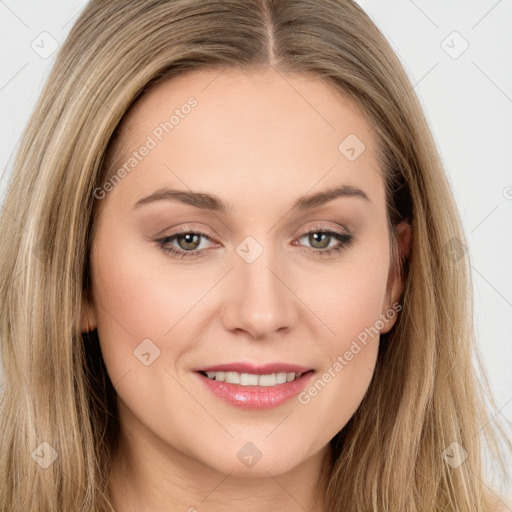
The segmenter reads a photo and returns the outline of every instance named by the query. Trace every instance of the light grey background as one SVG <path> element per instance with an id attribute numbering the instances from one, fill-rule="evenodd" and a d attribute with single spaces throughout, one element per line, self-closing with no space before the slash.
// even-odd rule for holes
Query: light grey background
<path id="1" fill-rule="evenodd" d="M 421 100 L 438 145 L 463 218 L 472 265 L 475 297 L 475 325 L 482 354 L 498 406 L 497 417 L 502 415 L 512 421 L 512 226 L 512 0 L 434 0 L 358 0 L 388 38 L 402 61 Z M 47 56 L 54 44 L 61 44 L 86 1 L 79 0 L 0 0 L 0 169 L 9 168 L 22 130 L 36 101 L 55 55 Z M 1 198 L 5 191 L 5 180 L 0 185 Z"/>

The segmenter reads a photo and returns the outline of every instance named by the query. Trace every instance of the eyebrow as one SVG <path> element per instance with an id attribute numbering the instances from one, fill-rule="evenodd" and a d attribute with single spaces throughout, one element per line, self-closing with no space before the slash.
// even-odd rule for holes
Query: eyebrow
<path id="1" fill-rule="evenodd" d="M 138 208 L 144 205 L 158 201 L 176 201 L 202 209 L 209 210 L 221 213 L 228 213 L 232 211 L 232 206 L 227 203 L 217 196 L 212 194 L 198 192 L 184 191 L 166 188 L 162 188 L 157 190 L 153 193 L 139 200 L 135 203 L 134 208 Z M 366 201 L 371 202 L 367 194 L 361 189 L 357 187 L 349 185 L 342 185 L 312 194 L 302 196 L 295 201 L 291 209 L 301 211 L 314 208 L 341 197 L 348 198 L 360 198 Z"/>

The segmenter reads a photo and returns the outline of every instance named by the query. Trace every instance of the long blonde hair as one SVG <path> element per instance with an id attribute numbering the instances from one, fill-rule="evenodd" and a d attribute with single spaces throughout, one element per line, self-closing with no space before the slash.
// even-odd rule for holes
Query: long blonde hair
<path id="1" fill-rule="evenodd" d="M 468 256 L 456 257 L 448 248 L 465 243 L 461 221 L 430 132 L 412 86 L 392 49 L 369 17 L 352 0 L 92 0 L 82 12 L 65 41 L 22 138 L 1 215 L 0 260 L 0 335 L 4 382 L 1 398 L 0 510 L 32 512 L 104 512 L 114 510 L 109 497 L 109 472 L 118 436 L 115 391 L 103 364 L 96 336 L 82 336 L 80 322 L 82 302 L 89 292 L 89 248 L 97 205 L 93 191 L 107 181 L 107 154 L 124 114 L 153 83 L 196 69 L 260 68 L 271 65 L 280 72 L 313 73 L 348 95 L 360 106 L 378 137 L 381 166 L 386 185 L 389 226 L 406 219 L 413 225 L 412 250 L 401 267 L 406 276 L 400 318 L 391 331 L 381 337 L 377 368 L 365 398 L 351 420 L 331 441 L 332 464 L 325 464 L 327 510 L 331 512 L 489 511 L 492 493 L 486 486 L 482 461 L 483 440 L 498 461 L 501 427 L 491 421 L 490 408 L 495 407 L 483 369 L 477 376 L 478 352 L 473 333 L 472 295 Z M 467 459 L 457 468 L 448 465 L 442 453 L 454 442 L 467 452 Z M 52 464 L 36 464 L 38 456 L 49 462 L 58 455 Z"/>

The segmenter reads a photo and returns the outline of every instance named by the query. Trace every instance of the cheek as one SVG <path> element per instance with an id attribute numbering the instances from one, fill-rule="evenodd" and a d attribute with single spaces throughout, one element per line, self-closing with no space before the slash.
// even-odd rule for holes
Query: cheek
<path id="1" fill-rule="evenodd" d="M 187 314 L 192 311 L 206 291 L 214 284 L 213 276 L 195 276 L 191 266 L 185 271 L 167 261 L 157 246 L 147 242 L 141 250 L 140 240 L 136 243 L 131 241 L 129 235 L 106 229 L 98 236 L 91 257 L 93 292 L 96 305 L 98 330 L 103 356 L 113 383 L 129 371 L 145 380 L 151 373 L 145 372 L 138 355 L 140 347 L 145 347 L 142 353 L 151 352 L 150 358 L 158 356 L 151 368 L 173 365 L 185 348 L 178 342 L 180 327 L 189 320 Z M 172 339 L 174 343 L 162 343 L 163 338 Z"/>
<path id="2" fill-rule="evenodd" d="M 375 258 L 376 254 L 386 254 L 387 248 L 384 237 L 378 252 L 360 251 L 353 257 L 347 258 L 337 273 L 317 278 L 316 284 L 324 283 L 324 293 L 310 293 L 308 300 L 312 309 L 318 312 L 323 322 L 330 329 L 317 339 L 324 357 L 324 365 L 320 368 L 311 384 L 299 398 L 299 402 L 312 412 L 319 423 L 325 425 L 326 433 L 333 436 L 348 422 L 359 406 L 372 379 L 379 348 L 379 332 L 382 328 L 382 308 L 385 297 L 389 262 L 387 258 Z M 333 283 L 332 278 L 338 281 Z"/>
<path id="3" fill-rule="evenodd" d="M 347 341 L 355 338 L 366 328 L 373 326 L 380 317 L 386 294 L 389 264 L 388 258 L 382 257 L 388 251 L 386 244 L 382 243 L 369 248 L 362 246 L 350 253 L 338 264 L 319 268 L 304 271 L 304 275 L 298 274 L 297 280 L 298 294 L 327 328 L 322 338 L 332 355 L 332 350 L 339 350 Z M 311 275 L 316 276 L 312 280 Z"/>
<path id="4" fill-rule="evenodd" d="M 329 281 L 323 292 L 315 294 L 309 293 L 307 297 L 309 302 L 333 332 L 331 338 L 356 336 L 361 329 L 375 323 L 381 311 L 385 296 L 386 282 L 386 276 L 366 270 L 365 272 L 332 277 Z M 338 282 L 333 284 L 332 280 L 337 278 Z"/>
<path id="5" fill-rule="evenodd" d="M 123 231 L 107 226 L 98 238 L 92 263 L 93 271 L 94 293 L 102 307 L 98 308 L 98 322 L 105 325 L 114 324 L 113 328 L 130 333 L 134 341 L 138 339 L 151 338 L 160 339 L 174 327 L 187 312 L 193 309 L 218 278 L 201 265 L 181 265 L 165 255 L 155 242 L 143 240 L 141 235 L 127 229 Z"/>
<path id="6" fill-rule="evenodd" d="M 299 403 L 303 405 L 309 416 L 315 418 L 315 423 L 322 426 L 322 435 L 330 439 L 344 427 L 357 410 L 367 391 L 373 376 L 379 348 L 379 334 L 378 323 L 382 297 L 370 286 L 355 293 L 340 291 L 333 299 L 337 300 L 337 307 L 330 314 L 325 316 L 325 322 L 334 331 L 334 335 L 320 337 L 319 349 L 323 356 L 324 364 L 319 369 L 308 387 L 298 397 Z"/>

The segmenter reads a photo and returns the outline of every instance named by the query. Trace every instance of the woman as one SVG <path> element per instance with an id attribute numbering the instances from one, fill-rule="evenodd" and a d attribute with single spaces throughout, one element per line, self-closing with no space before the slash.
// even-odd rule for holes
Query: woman
<path id="1" fill-rule="evenodd" d="M 355 3 L 344 1 L 125 1 L 90 1 L 64 43 L 20 147 L 1 220 L 1 337 L 5 384 L 2 396 L 0 509 L 32 511 L 232 510 L 397 511 L 488 511 L 503 504 L 485 484 L 481 458 L 484 439 L 498 458 L 497 435 L 474 366 L 469 274 L 466 261 L 448 250 L 464 237 L 458 213 L 421 109 L 401 65 L 378 29 Z"/>

